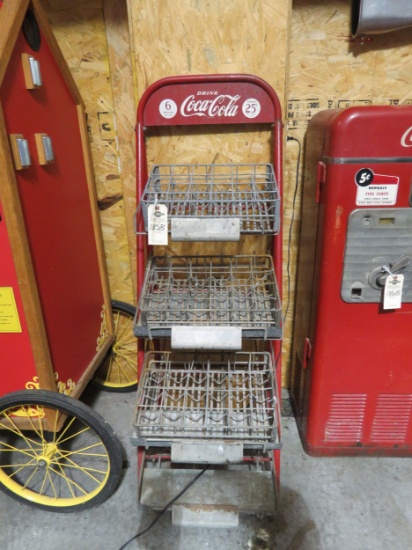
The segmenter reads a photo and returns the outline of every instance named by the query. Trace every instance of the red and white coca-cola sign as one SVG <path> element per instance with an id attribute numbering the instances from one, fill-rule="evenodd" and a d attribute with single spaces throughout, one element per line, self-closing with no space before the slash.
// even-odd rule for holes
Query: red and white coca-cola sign
<path id="1" fill-rule="evenodd" d="M 240 95 L 231 96 L 226 94 L 218 96 L 216 91 L 216 95 L 212 98 L 207 99 L 201 95 L 195 96 L 194 94 L 190 95 L 184 99 L 181 105 L 180 110 L 181 115 L 186 117 L 193 116 L 206 116 L 213 117 L 217 116 L 222 117 L 232 117 L 236 115 L 239 109 L 238 100 L 240 99 Z"/>
<path id="2" fill-rule="evenodd" d="M 209 84 L 189 84 L 185 86 L 166 86 L 156 91 L 150 100 L 150 105 L 146 112 L 145 123 L 158 125 L 173 124 L 224 124 L 248 122 L 269 122 L 273 120 L 273 105 L 266 92 L 260 87 L 252 83 L 240 83 L 225 82 Z"/>
<path id="3" fill-rule="evenodd" d="M 173 99 L 169 98 L 162 100 L 159 106 L 159 112 L 165 119 L 172 119 L 179 110 L 181 117 L 189 117 L 228 118 L 237 117 L 240 108 L 244 116 L 250 119 L 255 118 L 259 115 L 261 108 L 260 102 L 255 98 L 248 98 L 241 102 L 241 95 L 220 94 L 211 92 L 206 93 L 198 92 L 197 95 L 193 94 L 186 96 L 179 107 Z"/>

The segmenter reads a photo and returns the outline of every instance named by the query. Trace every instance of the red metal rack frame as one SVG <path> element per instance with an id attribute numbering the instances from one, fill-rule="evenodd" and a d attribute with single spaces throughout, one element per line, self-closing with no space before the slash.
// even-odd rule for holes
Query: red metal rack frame
<path id="1" fill-rule="evenodd" d="M 279 99 L 272 87 L 261 78 L 246 74 L 190 75 L 168 77 L 157 81 L 147 88 L 143 94 L 139 103 L 137 112 L 136 141 L 137 184 L 136 201 L 140 202 L 148 177 L 148 170 L 146 148 L 147 131 L 154 127 L 218 125 L 265 125 L 272 128 L 273 133 L 272 148 L 272 160 L 280 197 L 282 197 L 282 174 L 283 162 L 282 153 L 283 149 L 282 134 L 283 125 Z M 139 300 L 145 274 L 145 262 L 148 252 L 145 236 L 137 234 L 137 296 Z M 282 279 L 282 223 L 279 231 L 272 239 L 272 254 L 276 274 Z M 275 367 L 277 384 L 281 388 L 281 340 L 269 342 L 270 350 Z M 140 376 L 144 360 L 144 344 L 139 342 L 138 361 L 138 372 Z M 279 472 L 280 462 L 280 451 L 274 451 L 276 471 Z M 138 466 L 139 476 L 142 472 L 141 463 L 143 453 L 139 452 Z M 215 102 L 205 103 L 205 100 L 214 100 L 222 97 L 222 103 Z M 138 231 L 142 233 L 143 220 L 139 219 Z M 201 115 L 193 116 L 198 108 L 202 109 Z M 281 298 L 281 287 L 279 291 Z"/>

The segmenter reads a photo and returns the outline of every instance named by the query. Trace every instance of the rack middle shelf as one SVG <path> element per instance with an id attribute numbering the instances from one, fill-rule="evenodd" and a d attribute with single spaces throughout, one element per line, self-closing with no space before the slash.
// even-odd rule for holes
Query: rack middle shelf
<path id="1" fill-rule="evenodd" d="M 154 256 L 149 260 L 137 311 L 134 332 L 136 337 L 162 338 L 172 337 L 172 347 L 187 348 L 178 344 L 173 347 L 173 341 L 180 342 L 182 334 L 193 339 L 200 333 L 200 340 L 191 348 L 212 349 L 222 349 L 222 337 L 226 330 L 230 341 L 232 331 L 237 332 L 239 338 L 268 339 L 279 339 L 282 335 L 281 305 L 272 257 L 268 255 L 258 256 L 237 255 L 233 256 Z M 206 339 L 205 346 L 199 345 L 202 338 Z"/>

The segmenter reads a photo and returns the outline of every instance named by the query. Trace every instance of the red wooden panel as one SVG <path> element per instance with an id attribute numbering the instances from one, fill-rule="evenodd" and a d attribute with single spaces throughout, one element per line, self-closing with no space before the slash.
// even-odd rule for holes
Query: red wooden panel
<path id="1" fill-rule="evenodd" d="M 61 381 L 78 380 L 96 353 L 96 340 L 100 334 L 102 306 L 104 302 L 97 255 L 78 118 L 77 109 L 43 35 L 40 51 L 33 53 L 20 32 L 0 93 L 0 98 L 4 112 L 7 132 L 21 134 L 28 140 L 32 162 L 30 167 L 16 172 L 16 176 L 45 322 L 54 369 Z M 23 52 L 33 55 L 40 63 L 43 85 L 35 90 L 27 90 L 24 82 L 21 56 Z M 40 166 L 35 143 L 35 133 L 44 133 L 51 137 L 56 161 L 46 166 Z"/>
<path id="2" fill-rule="evenodd" d="M 21 328 L 21 332 L 8 332 L 9 328 L 4 326 L 0 328 L 0 395 L 25 388 L 26 383 L 33 380 L 36 375 L 36 370 L 31 348 L 28 331 L 15 270 L 7 230 L 6 222 L 0 205 L 0 244 L 1 258 L 0 281 L 0 293 L 7 288 L 7 294 L 11 293 L 16 303 L 17 311 L 17 318 Z M 3 301 L 0 297 L 0 324 L 1 322 Z M 4 312 L 9 315 L 9 308 Z"/>

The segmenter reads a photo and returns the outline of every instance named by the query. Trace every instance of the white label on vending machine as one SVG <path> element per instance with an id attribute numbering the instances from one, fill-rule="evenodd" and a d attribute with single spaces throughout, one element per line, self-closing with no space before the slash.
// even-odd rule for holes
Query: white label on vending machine
<path id="1" fill-rule="evenodd" d="M 401 308 L 402 302 L 402 292 L 404 279 L 404 275 L 400 274 L 389 274 L 386 279 L 385 283 L 384 292 L 384 296 L 383 309 L 396 309 Z"/>
<path id="2" fill-rule="evenodd" d="M 368 168 L 363 168 L 356 173 L 355 177 L 355 181 L 357 185 L 356 201 L 356 205 L 361 206 L 393 206 L 396 204 L 399 184 L 399 177 L 391 175 L 377 174 Z"/>

